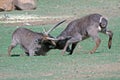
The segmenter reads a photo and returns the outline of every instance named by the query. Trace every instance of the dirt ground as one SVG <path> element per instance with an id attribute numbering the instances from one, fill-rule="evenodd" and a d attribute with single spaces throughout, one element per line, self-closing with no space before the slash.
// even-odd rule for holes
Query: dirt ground
<path id="1" fill-rule="evenodd" d="M 32 17 L 32 18 L 29 16 L 23 17 L 25 18 L 17 19 L 17 16 L 13 17 L 15 18 L 3 18 L 5 17 L 0 18 L 1 23 L 5 23 L 2 25 L 16 26 L 30 26 L 39 25 L 43 25 L 54 24 L 59 22 L 63 20 L 68 20 L 65 22 L 68 22 L 75 18 L 76 17 L 70 16 L 58 16 L 54 17 L 50 16 L 45 16 L 43 17 L 44 16 L 40 17 L 35 18 L 37 17 Z"/>

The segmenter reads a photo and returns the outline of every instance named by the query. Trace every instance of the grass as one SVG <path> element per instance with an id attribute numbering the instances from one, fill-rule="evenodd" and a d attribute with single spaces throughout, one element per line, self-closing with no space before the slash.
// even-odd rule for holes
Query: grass
<path id="1" fill-rule="evenodd" d="M 37 9 L 33 11 L 19 11 L 5 12 L 1 12 L 0 14 L 4 14 L 5 13 L 9 15 L 16 15 L 21 14 L 19 15 L 24 14 L 32 15 L 45 16 L 53 16 L 68 15 L 82 16 L 87 14 L 94 13 L 101 13 L 105 15 L 106 16 L 113 17 L 111 16 L 115 16 L 118 15 L 116 16 L 120 15 L 117 13 L 119 13 L 120 5 L 119 6 L 120 2 L 116 0 L 112 1 L 114 0 L 91 0 L 93 1 L 89 0 L 74 0 L 76 1 L 72 0 L 48 0 L 50 1 L 42 0 L 38 0 L 37 5 Z M 114 15 L 113 14 L 114 12 Z"/>
<path id="2" fill-rule="evenodd" d="M 5 12 L 0 13 L 1 16 L 5 13 L 12 15 L 19 15 L 24 14 L 27 12 L 31 15 L 32 14 L 42 16 L 57 16 L 68 15 L 72 15 L 80 17 L 87 14 L 94 13 L 100 13 L 108 17 L 109 23 L 108 28 L 113 31 L 114 34 L 112 47 L 110 50 L 107 48 L 107 44 L 108 38 L 107 36 L 103 34 L 99 34 L 102 41 L 100 46 L 97 50 L 97 52 L 91 55 L 92 54 L 87 54 L 89 50 L 93 49 L 94 43 L 91 39 L 88 39 L 79 43 L 76 48 L 72 56 L 62 56 L 60 50 L 53 50 L 49 51 L 47 56 L 39 56 L 27 57 L 19 46 L 17 46 L 14 50 L 13 48 L 12 54 L 20 54 L 20 56 L 8 57 L 7 54 L 7 49 L 11 41 L 11 37 L 12 33 L 16 28 L 16 26 L 3 25 L 5 24 L 1 23 L 0 26 L 0 80 L 52 80 L 119 80 L 120 78 L 119 73 L 120 75 L 120 40 L 119 42 L 120 36 L 120 26 L 119 28 L 120 22 L 120 18 L 119 14 L 120 12 L 119 8 L 120 6 L 120 2 L 117 0 L 98 0 L 100 1 L 94 0 L 65 0 L 53 0 L 45 1 L 39 0 L 38 5 L 39 3 L 37 10 L 33 11 L 21 11 Z M 46 27 L 48 29 L 53 26 L 55 25 L 51 24 L 49 25 L 29 26 L 22 26 L 34 31 L 41 32 L 42 32 L 42 27 Z M 67 24 L 63 24 L 50 34 L 56 36 L 64 29 Z"/>

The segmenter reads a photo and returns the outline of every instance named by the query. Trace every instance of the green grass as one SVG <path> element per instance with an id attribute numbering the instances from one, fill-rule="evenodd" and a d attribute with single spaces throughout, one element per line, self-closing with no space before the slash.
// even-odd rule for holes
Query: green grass
<path id="1" fill-rule="evenodd" d="M 44 0 L 38 0 L 37 5 L 37 9 L 32 11 L 18 11 L 6 12 L 2 12 L 0 13 L 1 15 L 5 13 L 9 14 L 10 15 L 14 15 L 19 14 L 19 15 L 28 13 L 28 15 L 32 15 L 45 16 L 54 16 L 67 15 L 71 15 L 80 16 L 92 13 L 101 13 L 105 15 L 106 16 L 112 17 L 113 16 L 119 16 L 119 14 L 118 14 L 120 11 L 120 4 L 119 6 L 120 2 L 117 0 L 92 0 L 93 1 L 89 0 L 74 0 L 76 1 L 72 0 L 46 0 L 48 1 Z"/>
<path id="2" fill-rule="evenodd" d="M 38 15 L 42 16 L 46 16 L 51 15 L 49 16 L 54 16 L 59 15 L 57 16 L 68 15 L 74 15 L 80 17 L 87 14 L 94 13 L 100 13 L 108 17 L 109 23 L 108 28 L 114 32 L 112 48 L 109 50 L 107 47 L 108 38 L 107 36 L 103 34 L 99 34 L 102 41 L 100 46 L 97 50 L 97 52 L 91 55 L 92 54 L 87 54 L 89 50 L 93 49 L 94 43 L 91 39 L 91 38 L 86 40 L 79 43 L 75 49 L 73 55 L 69 56 L 62 56 L 60 50 L 52 50 L 48 52 L 47 56 L 39 56 L 27 57 L 19 46 L 17 46 L 14 50 L 13 48 L 12 54 L 19 54 L 22 56 L 8 57 L 7 54 L 7 49 L 9 45 L 10 45 L 12 32 L 16 29 L 16 26 L 12 26 L 1 24 L 0 25 L 0 80 L 119 80 L 120 78 L 120 49 L 120 18 L 119 14 L 120 12 L 119 8 L 120 6 L 120 2 L 117 0 L 88 0 L 39 0 L 37 10 L 33 11 L 22 11 L 4 12 L 0 13 L 1 15 L 5 13 L 13 15 L 15 15 L 20 14 L 18 15 L 24 14 L 27 12 L 30 14 Z M 47 28 L 48 29 L 55 25 L 40 25 L 38 26 L 22 26 L 34 31 L 41 32 L 42 32 L 42 26 Z M 64 29 L 67 24 L 63 24 L 50 34 L 56 36 Z"/>

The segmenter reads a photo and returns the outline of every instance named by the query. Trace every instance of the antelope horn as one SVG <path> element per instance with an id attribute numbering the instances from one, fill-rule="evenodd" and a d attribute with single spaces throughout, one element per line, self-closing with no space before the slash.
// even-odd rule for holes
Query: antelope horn
<path id="1" fill-rule="evenodd" d="M 56 45 L 55 41 L 59 40 L 55 38 L 46 37 L 46 39 L 51 41 L 53 45 L 55 45 L 56 47 Z"/>
<path id="2" fill-rule="evenodd" d="M 47 37 L 48 40 L 56 41 L 59 40 L 59 39 Z"/>
<path id="3" fill-rule="evenodd" d="M 64 20 L 60 22 L 53 27 L 49 30 L 46 32 L 46 36 L 47 35 L 52 31 L 58 26 L 67 20 Z"/>

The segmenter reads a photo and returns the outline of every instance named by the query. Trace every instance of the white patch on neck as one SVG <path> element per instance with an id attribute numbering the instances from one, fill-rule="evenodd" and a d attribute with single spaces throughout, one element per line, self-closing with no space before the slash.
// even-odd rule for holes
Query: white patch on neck
<path id="1" fill-rule="evenodd" d="M 102 30 L 100 26 L 98 26 L 98 30 L 101 31 Z"/>

